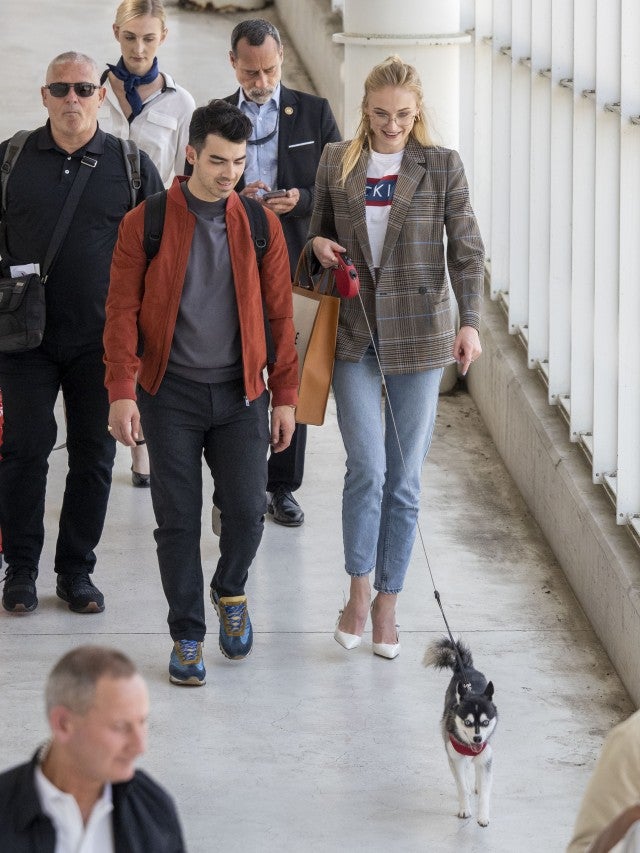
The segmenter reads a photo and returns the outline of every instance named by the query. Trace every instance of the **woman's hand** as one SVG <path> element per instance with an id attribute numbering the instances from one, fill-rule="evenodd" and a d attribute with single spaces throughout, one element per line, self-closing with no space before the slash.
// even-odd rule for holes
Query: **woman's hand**
<path id="1" fill-rule="evenodd" d="M 469 326 L 462 326 L 459 330 L 454 343 L 453 355 L 460 368 L 461 375 L 465 376 L 471 363 L 477 359 L 482 353 L 482 349 L 480 344 L 478 331 L 474 328 Z"/>
<path id="2" fill-rule="evenodd" d="M 328 269 L 337 268 L 337 264 L 335 256 L 338 253 L 342 253 L 346 252 L 346 248 L 335 242 L 327 238 L 319 237 L 315 237 L 312 242 L 313 251 L 318 261 L 322 267 Z"/>

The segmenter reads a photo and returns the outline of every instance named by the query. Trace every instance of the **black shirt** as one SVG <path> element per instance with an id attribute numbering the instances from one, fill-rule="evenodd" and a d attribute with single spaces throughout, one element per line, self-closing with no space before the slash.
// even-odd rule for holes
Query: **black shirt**
<path id="1" fill-rule="evenodd" d="M 4 216 L 8 257 L 2 260 L 3 274 L 9 275 L 8 264 L 43 263 L 53 231 L 83 156 L 88 153 L 99 160 L 85 187 L 58 256 L 51 270 L 45 287 L 47 313 L 45 341 L 63 345 L 101 345 L 105 316 L 104 308 L 108 289 L 111 258 L 116 241 L 119 223 L 130 207 L 130 187 L 119 139 L 98 129 L 87 145 L 70 155 L 55 144 L 48 124 L 32 133 L 14 164 L 8 179 L 6 212 Z M 141 186 L 138 201 L 164 188 L 156 168 L 145 153 L 141 152 Z M 8 144 L 7 140 L 0 145 L 0 163 Z"/>

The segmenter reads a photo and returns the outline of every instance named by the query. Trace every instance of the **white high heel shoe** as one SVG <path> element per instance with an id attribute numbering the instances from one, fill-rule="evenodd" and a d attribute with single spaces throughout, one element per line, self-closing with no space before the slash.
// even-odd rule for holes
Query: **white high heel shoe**
<path id="1" fill-rule="evenodd" d="M 394 659 L 399 655 L 401 646 L 399 640 L 399 634 L 397 634 L 397 642 L 393 644 L 379 643 L 372 643 L 372 649 L 374 654 L 387 659 Z"/>
<path id="2" fill-rule="evenodd" d="M 339 624 L 344 610 L 340 610 L 338 616 L 336 627 L 334 633 L 334 639 L 344 648 L 348 650 L 354 649 L 360 645 L 362 641 L 362 637 L 358 635 L 350 634 L 339 629 Z"/>
<path id="3" fill-rule="evenodd" d="M 388 659 L 394 659 L 399 655 L 400 651 L 399 633 L 397 630 L 398 626 L 396 624 L 396 643 L 378 643 L 372 642 L 372 648 L 373 654 Z M 371 607 L 371 611 L 372 623 L 373 621 L 373 601 Z"/>

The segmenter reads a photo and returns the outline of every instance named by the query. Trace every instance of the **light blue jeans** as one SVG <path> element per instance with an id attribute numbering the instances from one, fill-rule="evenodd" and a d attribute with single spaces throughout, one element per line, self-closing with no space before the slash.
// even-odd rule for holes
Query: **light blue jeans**
<path id="1" fill-rule="evenodd" d="M 382 380 L 372 346 L 358 363 L 337 360 L 334 367 L 333 384 L 339 426 L 347 455 L 342 508 L 343 539 L 346 571 L 350 576 L 364 576 L 375 569 L 374 589 L 386 593 L 399 593 L 402 589 L 415 538 L 421 488 L 421 469 L 430 445 L 437 411 L 439 388 L 443 370 L 439 368 L 417 373 L 385 376 L 387 391 L 384 418 L 382 412 Z M 390 403 L 398 433 L 397 438 L 389 410 Z M 403 455 L 398 450 L 398 436 Z"/>

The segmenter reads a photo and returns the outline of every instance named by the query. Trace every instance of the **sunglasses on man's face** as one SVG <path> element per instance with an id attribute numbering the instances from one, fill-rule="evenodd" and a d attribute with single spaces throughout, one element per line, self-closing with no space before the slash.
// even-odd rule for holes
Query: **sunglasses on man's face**
<path id="1" fill-rule="evenodd" d="M 99 85 L 87 82 L 66 83 L 64 82 L 55 82 L 45 85 L 44 88 L 48 89 L 53 97 L 60 98 L 66 97 L 72 86 L 77 97 L 86 98 L 91 97 L 96 89 L 100 89 Z"/>

